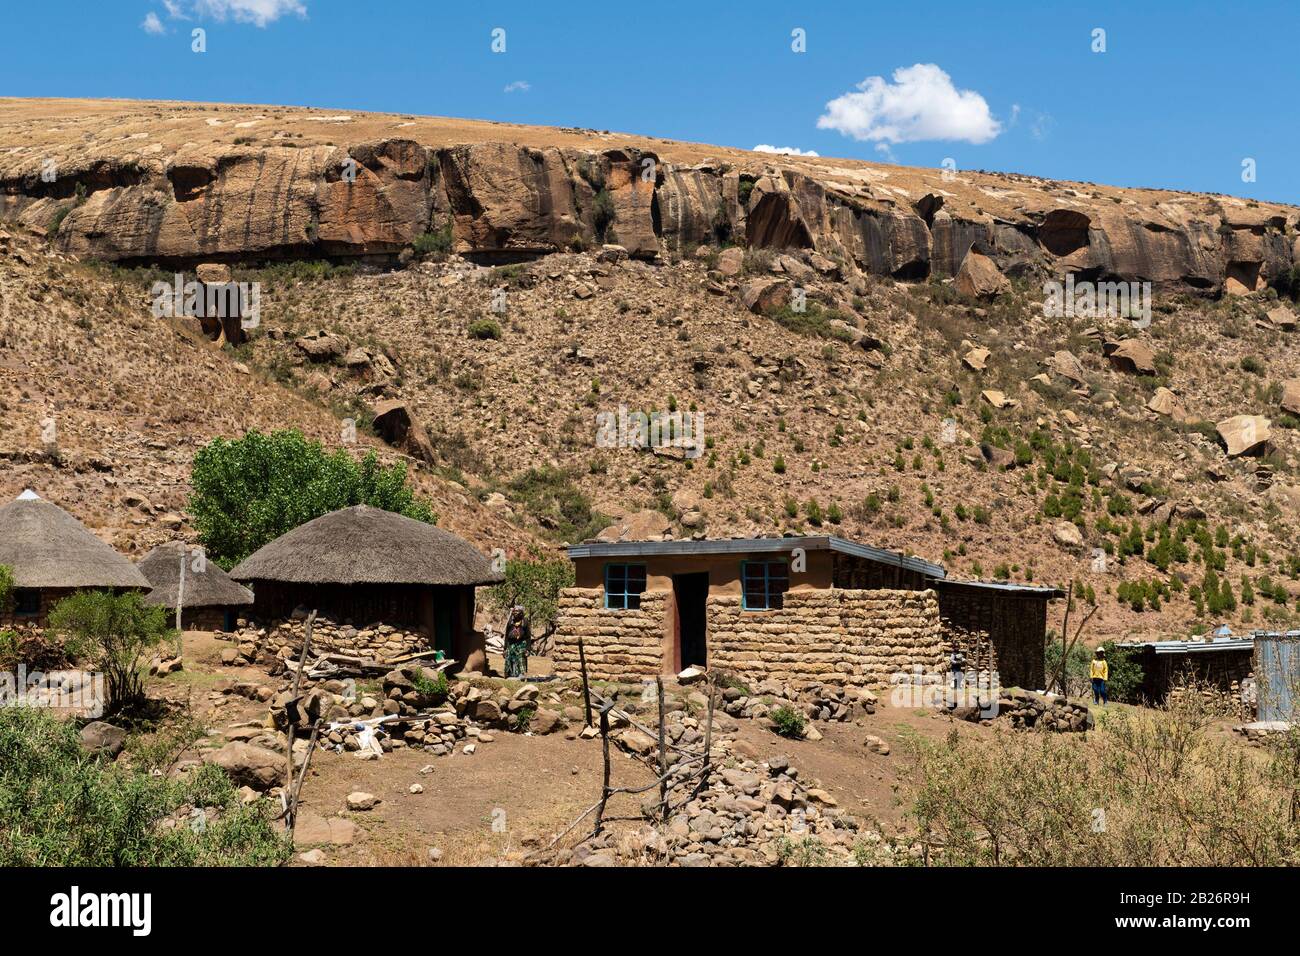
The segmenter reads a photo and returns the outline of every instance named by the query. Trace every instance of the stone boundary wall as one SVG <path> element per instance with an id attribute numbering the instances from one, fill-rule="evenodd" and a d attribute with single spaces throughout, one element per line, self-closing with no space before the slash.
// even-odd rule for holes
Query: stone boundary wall
<path id="1" fill-rule="evenodd" d="M 854 686 L 888 686 L 893 675 L 919 666 L 928 670 L 945 665 L 945 644 L 940 622 L 937 596 L 933 590 L 827 590 L 787 592 L 781 611 L 742 611 L 740 595 L 711 595 L 707 602 L 709 663 L 754 681 L 771 680 Z"/>
<path id="2" fill-rule="evenodd" d="M 582 637 L 589 678 L 598 680 L 634 681 L 656 678 L 662 671 L 667 591 L 648 591 L 642 594 L 640 610 L 613 610 L 604 608 L 604 588 L 575 588 L 561 590 L 552 657 L 555 674 L 564 677 L 581 676 L 577 638 Z"/>

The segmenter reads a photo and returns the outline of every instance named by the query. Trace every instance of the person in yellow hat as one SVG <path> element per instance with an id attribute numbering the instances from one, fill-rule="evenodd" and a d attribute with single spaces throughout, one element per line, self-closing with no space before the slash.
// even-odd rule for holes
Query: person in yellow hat
<path id="1" fill-rule="evenodd" d="M 1094 703 L 1100 703 L 1104 706 L 1107 702 L 1108 665 L 1104 649 L 1098 647 L 1090 666 L 1090 674 L 1094 699 Z"/>

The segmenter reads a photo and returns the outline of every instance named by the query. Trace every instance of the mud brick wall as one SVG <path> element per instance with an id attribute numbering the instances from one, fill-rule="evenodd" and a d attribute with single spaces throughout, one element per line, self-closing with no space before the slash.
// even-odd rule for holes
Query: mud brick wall
<path id="1" fill-rule="evenodd" d="M 655 677 L 662 672 L 667 591 L 648 591 L 642 594 L 640 610 L 613 610 L 604 608 L 604 588 L 569 588 L 561 591 L 552 659 L 555 673 L 565 677 L 580 676 L 578 639 L 581 635 L 589 677 L 596 680 L 633 681 Z"/>
<path id="2" fill-rule="evenodd" d="M 740 596 L 712 595 L 707 604 L 709 665 L 729 669 L 753 681 L 773 680 L 858 686 L 887 686 L 892 675 L 920 665 L 928 670 L 942 665 L 946 659 L 936 594 L 931 590 L 859 590 L 835 589 L 787 592 L 781 611 L 742 611 Z"/>

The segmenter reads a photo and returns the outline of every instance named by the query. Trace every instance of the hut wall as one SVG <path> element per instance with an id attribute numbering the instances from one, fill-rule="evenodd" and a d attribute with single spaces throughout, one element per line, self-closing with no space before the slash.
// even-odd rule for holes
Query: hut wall
<path id="1" fill-rule="evenodd" d="M 1143 669 L 1143 680 L 1139 693 L 1153 703 L 1163 703 L 1175 685 L 1188 678 L 1208 684 L 1225 693 L 1233 692 L 1252 670 L 1252 652 L 1248 649 L 1226 650 L 1171 654 L 1156 654 L 1153 648 L 1145 647 L 1134 659 Z"/>
<path id="2" fill-rule="evenodd" d="M 370 624 L 381 623 L 402 627 L 423 628 L 430 626 L 429 587 L 414 585 L 313 585 L 267 581 L 248 582 L 256 599 L 251 613 L 261 620 L 276 620 L 290 617 L 297 608 L 315 609 L 322 615 L 342 624 L 350 624 L 360 628 Z"/>
<path id="3" fill-rule="evenodd" d="M 1007 594 L 967 587 L 941 587 L 938 596 L 938 607 L 949 649 L 970 642 L 973 635 L 984 635 L 992 646 L 992 653 L 1002 686 L 1035 689 L 1045 687 L 1045 649 L 1047 618 L 1047 599 Z"/>
<path id="4" fill-rule="evenodd" d="M 47 624 L 49 613 L 58 602 L 75 593 L 80 589 L 66 588 L 43 588 L 37 589 L 39 596 L 39 613 L 34 616 L 19 616 L 14 614 L 12 607 L 0 610 L 0 627 L 12 627 L 20 625 L 32 625 L 43 627 Z"/>
<path id="5" fill-rule="evenodd" d="M 385 625 L 359 628 L 318 617 L 313 627 L 312 650 L 318 652 L 330 652 L 381 660 L 432 649 L 426 635 L 420 630 L 411 630 Z M 235 633 L 234 640 L 243 645 L 261 646 L 262 652 L 271 656 L 296 655 L 301 652 L 305 629 L 305 619 L 283 621 L 261 628 L 250 626 Z"/>

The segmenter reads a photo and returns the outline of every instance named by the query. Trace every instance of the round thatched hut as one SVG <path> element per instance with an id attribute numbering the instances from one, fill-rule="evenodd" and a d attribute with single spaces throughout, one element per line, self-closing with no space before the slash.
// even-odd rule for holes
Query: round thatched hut
<path id="1" fill-rule="evenodd" d="M 233 580 L 215 563 L 206 560 L 201 549 L 183 542 L 169 542 L 155 548 L 136 565 L 154 588 L 145 599 L 147 603 L 175 609 L 179 599 L 182 610 L 182 626 L 194 630 L 235 630 L 238 609 L 253 604 L 253 593 Z"/>
<path id="2" fill-rule="evenodd" d="M 149 590 L 150 584 L 131 561 L 96 536 L 72 515 L 29 490 L 0 508 L 0 562 L 13 570 L 15 590 L 8 608 L 0 608 L 0 624 L 29 623 L 43 625 L 52 606 L 65 596 L 82 589 Z"/>
<path id="3" fill-rule="evenodd" d="M 264 620 L 289 617 L 297 607 L 314 609 L 331 619 L 360 627 L 379 623 L 422 630 L 432 646 L 470 668 L 479 668 L 485 660 L 482 635 L 473 631 L 475 587 L 501 582 L 488 558 L 463 539 L 443 529 L 388 511 L 362 505 L 336 511 L 308 522 L 264 546 L 231 571 L 232 579 L 250 584 L 255 596 L 254 613 Z"/>

